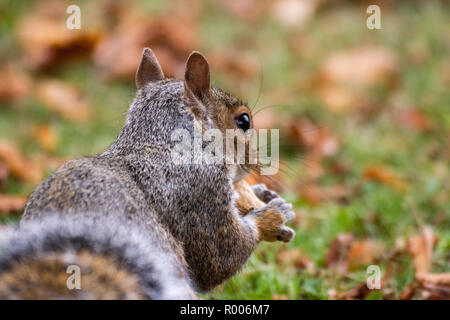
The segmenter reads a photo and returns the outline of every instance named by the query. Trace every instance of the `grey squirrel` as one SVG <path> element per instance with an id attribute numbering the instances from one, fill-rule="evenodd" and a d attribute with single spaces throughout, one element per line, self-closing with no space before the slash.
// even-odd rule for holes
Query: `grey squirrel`
<path id="1" fill-rule="evenodd" d="M 196 298 L 196 292 L 210 290 L 220 284 L 240 270 L 260 241 L 291 241 L 295 232 L 284 224 L 293 218 L 292 206 L 263 185 L 252 186 L 251 190 L 264 205 L 258 206 L 247 205 L 247 212 L 238 211 L 237 201 L 247 201 L 235 187 L 255 166 L 250 164 L 206 163 L 177 165 L 170 159 L 174 143 L 170 134 L 179 127 L 194 132 L 194 120 L 202 121 L 203 129 L 216 128 L 222 130 L 240 128 L 244 131 L 252 126 L 251 112 L 244 103 L 210 84 L 209 64 L 202 54 L 194 51 L 187 60 L 184 80 L 166 79 L 156 57 L 150 49 L 145 48 L 136 76 L 137 93 L 120 134 L 108 150 L 99 156 L 69 161 L 39 185 L 29 198 L 19 228 L 0 247 L 0 298 L 49 298 L 53 297 L 98 299 L 105 298 L 181 299 Z M 65 267 L 68 263 L 82 265 L 88 270 L 85 278 L 81 267 L 82 292 L 67 291 Z M 109 286 L 99 280 L 97 268 L 119 270 L 123 276 L 116 279 L 110 275 L 99 278 L 110 280 Z M 60 281 L 46 282 L 49 267 Z"/>

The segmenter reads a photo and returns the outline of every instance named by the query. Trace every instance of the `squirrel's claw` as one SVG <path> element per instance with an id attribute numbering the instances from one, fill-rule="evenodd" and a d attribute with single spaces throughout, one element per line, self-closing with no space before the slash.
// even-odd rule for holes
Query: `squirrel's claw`
<path id="1" fill-rule="evenodd" d="M 266 185 L 264 184 L 257 184 L 252 186 L 252 189 L 256 196 L 262 201 L 266 203 L 268 203 L 272 200 L 278 198 L 279 198 L 279 196 L 275 191 L 268 189 Z"/>
<path id="2" fill-rule="evenodd" d="M 288 242 L 294 238 L 295 232 L 294 230 L 286 226 L 282 226 L 279 230 L 279 234 L 277 236 L 277 240 L 285 242 Z"/>

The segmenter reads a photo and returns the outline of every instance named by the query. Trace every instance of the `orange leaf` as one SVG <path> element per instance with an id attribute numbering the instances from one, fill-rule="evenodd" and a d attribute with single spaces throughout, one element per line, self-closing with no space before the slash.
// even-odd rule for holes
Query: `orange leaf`
<path id="1" fill-rule="evenodd" d="M 408 250 L 411 255 L 413 259 L 413 264 L 415 268 L 416 272 L 416 276 L 420 276 L 422 274 L 431 272 L 432 260 L 432 254 L 433 248 L 437 240 L 433 233 L 432 229 L 429 227 L 423 227 L 420 235 L 413 236 L 409 238 L 408 245 Z"/>
<path id="2" fill-rule="evenodd" d="M 41 82 L 37 85 L 36 92 L 38 98 L 47 108 L 60 114 L 64 117 L 70 120 L 81 121 L 86 121 L 90 115 L 89 106 L 87 101 L 76 88 L 61 81 L 55 80 L 46 80 Z"/>
<path id="3" fill-rule="evenodd" d="M 5 164 L 8 169 L 11 173 L 13 175 L 24 181 L 34 184 L 38 182 L 42 179 L 43 175 L 43 171 L 42 167 L 38 164 L 24 157 L 18 148 L 14 145 L 9 142 L 4 140 L 0 140 L 0 158 Z"/>
<path id="4" fill-rule="evenodd" d="M 27 197 L 19 196 L 15 196 L 0 194 L 0 212 L 6 213 L 11 212 L 15 212 L 22 211 L 27 201 Z"/>
<path id="5" fill-rule="evenodd" d="M 364 172 L 364 177 L 368 180 L 376 181 L 393 187 L 401 191 L 405 190 L 407 186 L 405 180 L 399 177 L 385 167 L 373 165 L 366 168 Z"/>
<path id="6" fill-rule="evenodd" d="M 53 128 L 49 125 L 43 125 L 41 126 L 37 126 L 33 131 L 33 135 L 34 137 L 42 148 L 47 151 L 54 151 L 58 142 L 58 138 L 57 134 Z"/>

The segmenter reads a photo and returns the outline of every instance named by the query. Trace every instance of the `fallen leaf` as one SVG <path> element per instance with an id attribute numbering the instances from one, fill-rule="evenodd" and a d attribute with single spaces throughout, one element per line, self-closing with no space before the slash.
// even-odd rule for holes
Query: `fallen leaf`
<path id="1" fill-rule="evenodd" d="M 160 16 L 157 18 L 150 18 L 132 9 L 125 11 L 118 25 L 113 29 L 111 33 L 100 42 L 93 55 L 93 59 L 96 66 L 101 72 L 106 79 L 133 79 L 140 61 L 142 53 L 143 47 L 150 47 L 154 52 L 158 59 L 165 75 L 168 76 L 183 77 L 184 73 L 184 65 L 188 55 L 193 49 L 196 43 L 196 36 L 194 32 L 193 20 L 180 15 Z"/>
<path id="2" fill-rule="evenodd" d="M 27 201 L 27 197 L 21 196 L 14 196 L 10 195 L 0 194 L 0 212 L 3 213 L 18 212 L 23 210 Z"/>
<path id="3" fill-rule="evenodd" d="M 66 26 L 66 20 L 68 16 L 66 10 L 71 3 L 64 1 L 39 1 L 29 14 L 22 17 L 18 24 L 18 36 L 21 44 L 25 51 L 26 56 L 26 60 L 32 68 L 43 69 L 48 68 L 83 56 L 87 56 L 94 48 L 101 35 L 99 31 L 86 24 L 84 19 L 82 28 L 70 30 Z"/>
<path id="4" fill-rule="evenodd" d="M 366 283 L 362 283 L 362 284 L 356 286 L 344 292 L 340 292 L 334 291 L 329 297 L 330 300 L 361 300 L 365 299 L 368 295 L 375 291 L 368 288 Z"/>
<path id="5" fill-rule="evenodd" d="M 58 141 L 58 136 L 54 128 L 49 125 L 41 125 L 36 127 L 35 127 L 33 131 L 33 136 L 37 141 L 42 148 L 47 151 L 54 151 L 57 145 Z"/>
<path id="6" fill-rule="evenodd" d="M 422 299 L 437 300 L 450 300 L 450 273 L 431 274 L 431 273 L 423 273 L 415 275 L 418 281 L 420 286 L 419 294 Z"/>
<path id="7" fill-rule="evenodd" d="M 368 89 L 378 85 L 382 85 L 386 87 L 392 87 L 395 82 L 396 76 L 398 72 L 398 64 L 395 55 L 388 48 L 369 46 L 355 48 L 342 52 L 330 55 L 324 62 L 318 74 L 316 82 L 316 89 L 325 106 L 332 111 L 337 112 L 345 111 L 357 107 L 361 107 L 367 105 Z"/>
<path id="8" fill-rule="evenodd" d="M 217 72 L 222 72 L 228 74 L 233 74 L 238 77 L 248 79 L 254 78 L 258 71 L 258 66 L 255 62 L 255 57 L 244 54 L 240 52 L 231 51 L 216 51 L 208 54 L 209 60 L 211 61 L 213 68 Z"/>
<path id="9" fill-rule="evenodd" d="M 29 76 L 21 70 L 16 67 L 9 65 L 5 65 L 0 72 L 0 101 L 12 102 L 19 101 L 26 95 L 30 92 L 31 86 L 31 80 Z"/>
<path id="10" fill-rule="evenodd" d="M 0 161 L 0 189 L 1 191 L 4 187 L 6 181 L 8 177 L 8 168 L 4 163 Z"/>
<path id="11" fill-rule="evenodd" d="M 431 227 L 423 227 L 421 231 L 420 235 L 412 236 L 409 239 L 407 248 L 412 257 L 414 267 L 416 271 L 416 277 L 420 277 L 421 274 L 426 274 L 431 271 L 432 261 L 432 256 L 433 248 L 437 241 L 437 239 L 434 235 Z"/>
<path id="12" fill-rule="evenodd" d="M 253 0 L 218 0 L 219 3 L 230 12 L 235 15 L 239 18 L 245 21 L 255 21 L 262 17 L 265 10 L 264 3 L 263 1 Z"/>
<path id="13" fill-rule="evenodd" d="M 41 180 L 43 176 L 43 170 L 42 166 L 38 163 L 36 163 L 29 159 L 25 158 L 25 157 L 16 146 L 9 142 L 4 140 L 0 140 L 0 159 L 6 166 L 11 174 L 23 181 L 35 184 Z"/>
<path id="14" fill-rule="evenodd" d="M 301 148 L 304 148 L 306 152 L 306 158 L 312 161 L 318 161 L 325 157 L 333 155 L 337 152 L 339 145 L 337 140 L 331 133 L 327 127 L 314 124 L 307 119 L 299 119 L 294 122 L 291 122 L 288 127 L 290 140 L 295 144 Z"/>
<path id="15" fill-rule="evenodd" d="M 306 22 L 315 12 L 320 2 L 316 0 L 278 0 L 274 2 L 274 6 L 272 11 L 275 17 L 281 25 L 288 27 L 297 27 Z"/>
<path id="16" fill-rule="evenodd" d="M 385 167 L 376 165 L 371 165 L 366 168 L 364 172 L 364 178 L 368 180 L 375 181 L 395 188 L 403 192 L 407 187 L 406 181 Z"/>
<path id="17" fill-rule="evenodd" d="M 296 248 L 297 249 L 283 250 L 279 251 L 276 256 L 276 261 L 281 264 L 286 265 L 294 265 L 297 270 L 306 270 L 309 274 L 313 274 L 315 271 L 315 265 L 307 255 L 300 249 Z"/>
<path id="18" fill-rule="evenodd" d="M 333 83 L 338 83 L 349 84 L 359 86 L 364 85 L 368 86 L 390 81 L 396 73 L 398 69 L 398 65 L 393 52 L 386 48 L 380 47 L 358 47 L 347 51 L 331 55 L 324 63 L 321 69 L 321 73 L 322 81 Z"/>
<path id="19" fill-rule="evenodd" d="M 384 246 L 379 242 L 371 240 L 361 240 L 363 241 L 354 242 L 352 245 L 348 255 L 349 265 L 349 269 L 355 269 L 362 266 L 374 263 L 382 257 L 385 250 Z"/>
<path id="20" fill-rule="evenodd" d="M 36 92 L 37 98 L 50 110 L 58 113 L 67 119 L 82 122 L 88 120 L 90 112 L 88 102 L 76 88 L 64 82 L 57 80 L 45 80 L 37 83 Z"/>
<path id="21" fill-rule="evenodd" d="M 401 126 L 413 129 L 420 132 L 426 131 L 430 128 L 430 124 L 429 120 L 425 114 L 419 110 L 414 108 L 409 108 L 404 110 L 403 110 L 396 115 L 396 122 L 400 124 Z"/>
<path id="22" fill-rule="evenodd" d="M 279 294 L 273 294 L 272 297 L 273 300 L 287 300 L 289 299 L 287 295 Z"/>
<path id="23" fill-rule="evenodd" d="M 324 202 L 332 201 L 343 202 L 347 202 L 354 192 L 353 188 L 340 184 L 341 185 L 327 186 L 321 186 L 314 184 L 306 184 L 299 187 L 299 194 L 301 198 L 305 200 L 309 203 L 313 205 L 317 205 Z"/>
<path id="24" fill-rule="evenodd" d="M 348 233 L 341 233 L 334 239 L 330 245 L 327 253 L 325 259 L 325 265 L 336 270 L 339 274 L 343 275 L 347 274 L 349 265 L 348 259 L 348 255 L 352 245 L 354 241 L 353 235 Z"/>

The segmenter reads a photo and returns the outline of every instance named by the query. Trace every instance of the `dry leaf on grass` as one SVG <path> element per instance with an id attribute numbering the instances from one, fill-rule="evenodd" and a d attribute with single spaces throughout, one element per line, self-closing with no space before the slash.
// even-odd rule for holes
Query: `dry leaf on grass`
<path id="1" fill-rule="evenodd" d="M 4 213 L 17 212 L 22 211 L 27 201 L 27 197 L 23 196 L 14 196 L 10 195 L 0 194 L 0 213 Z"/>
<path id="2" fill-rule="evenodd" d="M 306 158 L 317 161 L 326 156 L 331 156 L 337 152 L 339 145 L 337 140 L 331 133 L 329 128 L 315 124 L 306 119 L 299 119 L 294 122 L 290 123 L 288 127 L 289 131 L 289 137 L 292 142 L 301 148 L 306 148 Z"/>
<path id="3" fill-rule="evenodd" d="M 415 270 L 415 276 L 418 284 L 415 288 L 414 293 L 410 294 L 411 296 L 415 295 L 422 299 L 450 299 L 450 273 L 431 273 L 432 265 L 432 255 L 434 246 L 437 242 L 437 238 L 435 237 L 431 228 L 429 227 L 423 227 L 420 235 L 417 235 L 410 237 L 407 248 L 412 257 Z"/>
<path id="4" fill-rule="evenodd" d="M 370 294 L 375 291 L 368 288 L 366 283 L 362 283 L 362 284 L 356 286 L 344 292 L 338 292 L 335 289 L 330 292 L 329 293 L 329 297 L 327 297 L 331 300 L 362 300 L 364 299 Z"/>
<path id="5" fill-rule="evenodd" d="M 363 102 L 367 100 L 367 89 L 377 85 L 383 85 L 390 88 L 395 82 L 396 76 L 398 69 L 398 64 L 394 55 L 391 51 L 386 48 L 380 47 L 361 47 L 351 49 L 347 51 L 333 54 L 324 62 L 319 72 L 317 80 L 317 91 L 325 106 L 331 110 L 336 112 L 348 110 L 365 104 Z"/>
<path id="6" fill-rule="evenodd" d="M 0 161 L 0 190 L 2 190 L 8 177 L 8 168 L 4 163 Z"/>
<path id="7" fill-rule="evenodd" d="M 404 127 L 410 128 L 417 131 L 422 132 L 428 130 L 430 127 L 430 123 L 428 117 L 421 111 L 417 109 L 413 108 L 407 108 L 409 109 L 402 110 L 395 115 L 395 119 L 397 123 Z"/>
<path id="8" fill-rule="evenodd" d="M 330 245 L 325 261 L 326 266 L 336 269 L 340 274 L 345 275 L 349 269 L 353 269 L 376 262 L 378 260 L 383 256 L 385 248 L 381 243 L 368 239 L 359 241 L 355 241 L 353 235 L 348 233 L 342 233 L 337 236 Z"/>
<path id="9" fill-rule="evenodd" d="M 94 62 L 97 68 L 101 70 L 103 76 L 107 79 L 114 79 L 118 78 L 129 79 L 134 78 L 135 73 L 139 64 L 144 47 L 150 47 L 158 58 L 161 65 L 166 76 L 174 76 L 179 77 L 183 76 L 185 62 L 188 55 L 195 47 L 196 39 L 193 22 L 189 17 L 178 15 L 174 15 L 155 18 L 150 18 L 131 8 L 124 11 L 116 28 L 106 37 L 99 43 L 93 55 Z"/>
<path id="10" fill-rule="evenodd" d="M 87 56 L 92 50 L 101 36 L 99 31 L 91 28 L 84 23 L 82 29 L 75 29 L 71 30 L 66 27 L 66 20 L 68 16 L 66 10 L 71 3 L 63 1 L 42 1 L 37 3 L 35 7 L 30 14 L 24 16 L 20 21 L 18 25 L 18 32 L 19 40 L 25 51 L 27 62 L 34 68 L 44 68 L 53 67 L 59 63 L 73 60 L 82 56 Z"/>
<path id="11" fill-rule="evenodd" d="M 382 243 L 371 240 L 364 240 L 353 243 L 348 255 L 349 265 L 349 269 L 355 269 L 362 266 L 371 264 L 375 263 L 380 259 L 381 259 L 385 251 L 385 248 Z"/>
<path id="12" fill-rule="evenodd" d="M 219 3 L 230 12 L 235 15 L 239 18 L 247 22 L 250 21 L 255 21 L 262 17 L 266 9 L 264 1 L 254 0 L 218 0 Z"/>
<path id="13" fill-rule="evenodd" d="M 44 150 L 49 151 L 54 151 L 57 145 L 58 141 L 58 136 L 54 128 L 49 125 L 39 125 L 41 126 L 36 126 L 33 130 L 33 136 L 37 141 L 38 143 Z"/>
<path id="14" fill-rule="evenodd" d="M 424 273 L 428 273 L 431 271 L 432 263 L 432 256 L 433 248 L 437 241 L 437 239 L 434 235 L 432 229 L 429 227 L 423 227 L 420 235 L 413 236 L 409 238 L 408 245 L 408 250 L 411 255 L 413 259 L 413 264 L 416 271 L 416 276 Z"/>
<path id="15" fill-rule="evenodd" d="M 219 73 L 233 74 L 240 78 L 250 79 L 255 77 L 258 72 L 258 66 L 255 57 L 247 55 L 241 52 L 229 51 L 217 51 L 208 54 L 208 58 L 211 63 L 214 70 Z"/>
<path id="16" fill-rule="evenodd" d="M 292 265 L 298 270 L 305 270 L 312 275 L 315 271 L 315 266 L 313 261 L 300 249 L 296 248 L 297 249 L 282 250 L 277 253 L 276 258 L 277 263 L 284 265 Z"/>
<path id="17" fill-rule="evenodd" d="M 35 184 L 41 180 L 43 176 L 43 169 L 41 165 L 25 157 L 16 146 L 9 142 L 4 140 L 0 140 L 0 159 L 6 166 L 11 174 L 15 176 L 23 181 Z"/>
<path id="18" fill-rule="evenodd" d="M 423 274 L 417 274 L 416 277 L 420 285 L 420 291 L 419 293 L 423 299 L 424 298 L 432 300 L 450 300 L 450 273 L 430 274 L 421 273 Z"/>
<path id="19" fill-rule="evenodd" d="M 309 19 L 315 12 L 319 4 L 319 0 L 311 0 L 307 1 L 301 0 L 276 0 L 273 7 L 272 11 L 275 17 L 278 21 L 281 24 L 288 27 L 298 27 Z"/>
<path id="20" fill-rule="evenodd" d="M 0 72 L 0 101 L 13 102 L 18 101 L 30 92 L 31 86 L 31 80 L 29 76 L 25 73 L 16 67 L 9 65 L 5 65 Z"/>
<path id="21" fill-rule="evenodd" d="M 347 274 L 348 270 L 348 254 L 354 241 L 353 235 L 348 233 L 342 233 L 337 236 L 332 242 L 329 247 L 328 251 L 325 258 L 325 265 L 336 270 L 339 274 L 343 275 Z"/>
<path id="22" fill-rule="evenodd" d="M 36 87 L 36 94 L 38 99 L 50 110 L 58 113 L 69 120 L 78 121 L 82 122 L 88 120 L 90 112 L 88 102 L 76 88 L 62 81 L 56 80 L 45 80 L 38 83 Z"/>
<path id="23" fill-rule="evenodd" d="M 299 187 L 299 196 L 310 204 L 315 205 L 330 201 L 343 202 L 347 202 L 354 192 L 354 188 L 348 186 L 342 185 L 325 186 L 321 186 L 314 184 L 306 184 Z"/>
<path id="24" fill-rule="evenodd" d="M 406 181 L 397 175 L 387 168 L 382 166 L 376 165 L 371 165 L 366 168 L 364 172 L 364 178 L 368 180 L 375 181 L 395 188 L 403 192 L 407 187 Z"/>

